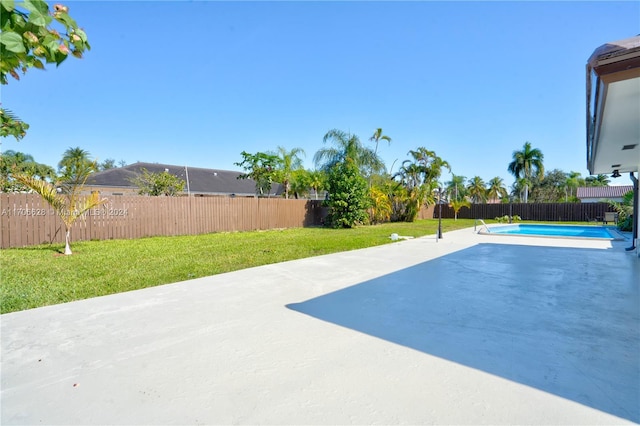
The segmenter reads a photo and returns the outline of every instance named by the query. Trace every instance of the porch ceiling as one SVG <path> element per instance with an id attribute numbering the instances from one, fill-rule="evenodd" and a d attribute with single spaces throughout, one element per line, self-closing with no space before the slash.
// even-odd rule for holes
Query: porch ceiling
<path id="1" fill-rule="evenodd" d="M 590 59 L 587 69 L 589 85 L 588 90 L 588 114 L 587 158 L 589 171 L 593 174 L 610 174 L 616 169 L 621 173 L 639 171 L 640 163 L 640 37 L 633 38 L 605 45 L 596 50 Z"/>

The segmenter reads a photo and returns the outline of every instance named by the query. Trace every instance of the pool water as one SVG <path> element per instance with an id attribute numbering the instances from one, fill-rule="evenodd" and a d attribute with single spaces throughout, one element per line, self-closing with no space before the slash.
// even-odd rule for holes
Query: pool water
<path id="1" fill-rule="evenodd" d="M 558 237 L 581 238 L 612 239 L 618 239 L 618 235 L 612 234 L 608 227 L 598 226 L 557 225 L 523 224 L 494 227 L 490 228 L 490 234 L 497 234 L 535 236 L 547 236 Z"/>

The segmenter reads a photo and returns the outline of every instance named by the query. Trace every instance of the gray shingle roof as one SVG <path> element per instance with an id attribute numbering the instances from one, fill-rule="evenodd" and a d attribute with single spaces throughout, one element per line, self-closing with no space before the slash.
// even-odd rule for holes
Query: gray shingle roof
<path id="1" fill-rule="evenodd" d="M 587 198 L 607 199 L 618 198 L 622 197 L 625 194 L 633 189 L 633 185 L 624 185 L 620 186 L 613 186 L 591 187 L 581 187 L 577 188 L 576 196 L 580 199 Z"/>
<path id="2" fill-rule="evenodd" d="M 193 194 L 220 195 L 226 195 L 233 194 L 241 196 L 255 195 L 255 181 L 248 179 L 236 179 L 242 172 L 225 170 L 198 168 L 154 163 L 137 162 L 133 164 L 92 174 L 87 181 L 87 185 L 111 187 L 136 188 L 131 181 L 141 174 L 143 169 L 153 173 L 160 173 L 166 171 L 186 181 L 188 174 L 189 192 Z M 281 194 L 281 185 L 273 184 L 271 193 Z"/>

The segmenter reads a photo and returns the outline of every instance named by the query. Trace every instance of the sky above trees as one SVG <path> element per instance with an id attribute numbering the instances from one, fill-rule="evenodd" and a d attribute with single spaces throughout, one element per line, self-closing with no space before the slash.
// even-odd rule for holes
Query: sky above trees
<path id="1" fill-rule="evenodd" d="M 35 70 L 3 87 L 2 103 L 32 126 L 22 142 L 4 138 L 1 148 L 29 153 L 38 162 L 55 166 L 66 149 L 77 146 L 90 152 L 99 161 L 112 158 L 130 163 L 142 161 L 236 170 L 242 151 L 253 152 L 300 147 L 306 152 L 305 167 L 313 168 L 313 155 L 323 147 L 322 139 L 329 129 L 339 128 L 357 135 L 365 144 L 380 126 L 393 143 L 380 143 L 377 151 L 393 174 L 412 150 L 422 146 L 437 152 L 457 175 L 482 177 L 487 182 L 498 175 L 510 186 L 515 178 L 506 170 L 514 152 L 527 141 L 544 153 L 544 168 L 579 172 L 586 177 L 585 126 L 585 63 L 595 48 L 605 43 L 639 34 L 640 3 L 634 2 L 171 2 L 69 2 L 70 13 L 86 32 L 93 49 L 82 58 L 45 71 Z M 443 173 L 442 182 L 452 177 Z"/>

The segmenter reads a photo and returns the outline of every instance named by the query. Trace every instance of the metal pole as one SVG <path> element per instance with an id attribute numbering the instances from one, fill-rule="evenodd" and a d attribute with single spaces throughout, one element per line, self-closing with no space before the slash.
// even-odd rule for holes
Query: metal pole
<path id="1" fill-rule="evenodd" d="M 509 224 L 513 223 L 512 222 L 513 215 L 512 214 L 512 207 L 513 197 L 510 196 L 509 198 L 510 204 L 510 209 L 509 220 Z"/>
<path id="2" fill-rule="evenodd" d="M 633 208 L 632 213 L 633 217 L 632 222 L 632 231 L 631 246 L 624 249 L 627 251 L 633 251 L 636 247 L 635 243 L 638 236 L 638 208 L 639 186 L 639 180 L 635 177 L 632 171 L 629 176 L 633 183 Z"/>
<path id="3" fill-rule="evenodd" d="M 442 190 L 440 187 L 438 191 L 439 197 L 439 214 L 438 233 L 438 239 L 442 239 Z"/>
<path id="4" fill-rule="evenodd" d="M 187 189 L 187 195 L 190 196 L 190 187 L 189 182 L 188 169 L 186 165 L 185 166 L 186 183 Z"/>

